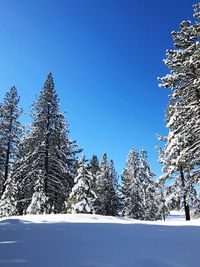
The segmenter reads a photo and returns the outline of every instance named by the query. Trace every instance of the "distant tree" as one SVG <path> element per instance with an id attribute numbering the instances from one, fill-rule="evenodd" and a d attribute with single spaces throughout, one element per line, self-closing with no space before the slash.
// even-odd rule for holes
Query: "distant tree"
<path id="1" fill-rule="evenodd" d="M 22 110 L 18 107 L 19 101 L 19 97 L 16 88 L 12 87 L 6 94 L 4 98 L 3 102 L 0 106 L 0 153 L 1 151 L 0 158 L 0 195 L 2 195 L 6 189 L 6 185 L 10 174 L 13 161 L 14 157 L 17 152 L 22 132 L 22 127 L 19 121 L 19 118 L 22 112 Z"/>
<path id="2" fill-rule="evenodd" d="M 109 164 L 106 153 L 104 153 L 102 159 L 100 166 L 100 170 L 97 173 L 96 192 L 97 196 L 96 205 L 96 213 L 103 215 L 106 215 L 113 216 L 117 215 L 118 203 L 118 198 L 115 186 L 116 180 L 116 172 L 114 168 L 114 164 L 112 160 L 110 163 L 111 164 Z"/>
<path id="3" fill-rule="evenodd" d="M 90 164 L 89 164 L 91 171 L 91 172 L 95 177 L 97 173 L 99 170 L 100 170 L 98 157 L 95 155 L 93 155 L 91 161 L 90 159 Z"/>
<path id="4" fill-rule="evenodd" d="M 132 149 L 129 153 L 126 163 L 126 165 L 124 170 L 122 174 L 122 197 L 123 205 L 122 214 L 126 217 L 132 218 L 135 219 L 144 219 L 145 217 L 144 203 L 143 198 L 144 196 L 142 184 L 140 178 L 139 165 L 140 161 L 139 156 L 136 150 Z"/>
<path id="5" fill-rule="evenodd" d="M 118 189 L 118 178 L 117 173 L 115 169 L 114 162 L 115 161 L 111 160 L 109 166 L 109 194 L 110 200 L 111 206 L 110 204 L 111 209 L 110 211 L 110 215 L 115 216 L 118 214 L 119 207 L 120 205 Z"/>
<path id="6" fill-rule="evenodd" d="M 195 199 L 193 203 L 193 209 L 191 213 L 192 213 L 192 218 L 196 218 L 194 219 L 199 218 L 200 218 L 200 196 L 198 193 L 198 195 Z"/>
<path id="7" fill-rule="evenodd" d="M 75 183 L 69 198 L 68 203 L 68 212 L 73 213 L 87 213 L 87 214 L 91 213 L 95 213 L 95 203 L 96 195 L 92 188 L 93 181 L 93 177 L 91 172 L 86 164 L 86 161 L 84 155 L 80 160 L 78 166 L 78 173 L 76 177 L 75 178 L 74 183 Z"/>
<path id="8" fill-rule="evenodd" d="M 157 211 L 156 216 L 158 219 L 161 219 L 165 221 L 167 215 L 171 214 L 170 213 L 167 201 L 168 201 L 167 195 L 167 191 L 165 187 L 165 186 L 159 184 L 159 181 L 157 181 L 155 182 L 156 194 L 156 203 L 158 207 Z"/>
<path id="9" fill-rule="evenodd" d="M 108 215 L 107 213 L 108 207 L 110 204 L 108 198 L 107 190 L 108 190 L 109 169 L 109 167 L 106 154 L 103 154 L 103 157 L 101 162 L 99 171 L 97 172 L 96 189 L 97 196 L 96 203 L 96 213 L 99 214 L 104 215 Z"/>
<path id="10" fill-rule="evenodd" d="M 154 182 L 153 177 L 155 176 L 151 171 L 150 166 L 148 162 L 148 157 L 147 152 L 143 149 L 142 148 L 139 158 L 139 179 L 141 183 L 143 190 L 143 198 L 144 218 L 146 220 L 154 220 L 158 219 L 158 215 L 159 203 L 160 205 L 159 200 L 157 197 L 156 183 Z"/>
<path id="11" fill-rule="evenodd" d="M 194 12 L 195 22 L 183 21 L 180 25 L 180 30 L 177 32 L 172 32 L 172 36 L 174 43 L 175 50 L 167 50 L 166 60 L 164 61 L 170 70 L 170 74 L 168 74 L 164 77 L 160 78 L 161 86 L 171 89 L 172 93 L 170 97 L 169 105 L 166 114 L 167 125 L 169 132 L 160 161 L 163 165 L 163 169 L 164 173 L 160 179 L 164 182 L 170 179 L 175 191 L 173 193 L 174 197 L 179 198 L 184 207 L 186 220 L 190 220 L 191 189 L 199 182 L 200 168 L 200 97 L 200 81 L 199 77 L 200 69 L 200 45 L 199 41 L 200 33 L 200 11 L 199 13 L 200 4 L 196 4 L 194 7 Z"/>

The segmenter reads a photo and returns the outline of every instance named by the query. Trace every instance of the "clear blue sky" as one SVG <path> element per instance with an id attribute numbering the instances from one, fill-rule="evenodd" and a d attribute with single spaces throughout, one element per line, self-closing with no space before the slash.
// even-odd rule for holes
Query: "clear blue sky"
<path id="1" fill-rule="evenodd" d="M 161 76 L 168 71 L 162 60 L 165 56 L 165 50 L 173 47 L 170 32 L 177 29 L 179 24 L 183 20 L 192 19 L 192 5 L 196 2 L 189 0 L 90 0 L 33 0 L 0 0 L 0 101 L 11 85 L 16 85 L 21 97 L 21 106 L 27 111 L 42 87 L 47 75 L 51 71 L 54 76 L 57 91 L 61 101 L 61 109 L 67 111 L 67 118 L 70 125 L 70 136 L 83 148 L 87 158 L 96 153 L 100 158 L 103 152 L 107 152 L 109 158 L 113 158 L 119 174 L 124 166 L 127 154 L 132 147 L 138 149 L 145 147 L 148 152 L 153 171 L 159 175 L 160 170 L 155 149 L 157 144 L 156 133 L 166 133 L 164 118 L 164 111 L 167 105 L 167 96 L 170 92 L 165 89 L 158 88 L 157 76 Z"/>

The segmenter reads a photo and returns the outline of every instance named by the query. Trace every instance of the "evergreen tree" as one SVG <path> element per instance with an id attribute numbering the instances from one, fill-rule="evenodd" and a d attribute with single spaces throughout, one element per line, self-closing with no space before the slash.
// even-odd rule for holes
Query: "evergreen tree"
<path id="1" fill-rule="evenodd" d="M 86 166 L 85 157 L 83 156 L 80 160 L 79 162 L 78 173 L 74 180 L 75 184 L 70 195 L 70 197 L 68 203 L 68 211 L 71 213 L 95 213 L 95 209 L 94 202 L 95 204 L 96 195 L 94 191 L 92 190 L 93 178 L 92 174 L 88 167 Z"/>
<path id="2" fill-rule="evenodd" d="M 17 153 L 19 143 L 22 131 L 22 127 L 19 121 L 19 118 L 22 112 L 22 110 L 18 107 L 19 101 L 19 97 L 16 88 L 12 87 L 6 94 L 3 102 L 0 106 L 0 149 L 1 153 L 0 158 L 0 195 L 2 195 L 6 189 L 6 185 L 11 171 L 11 167 L 16 153 Z"/>
<path id="3" fill-rule="evenodd" d="M 122 214 L 127 217 L 135 219 L 144 219 L 145 217 L 144 207 L 143 196 L 143 189 L 142 184 L 140 178 L 139 165 L 140 161 L 139 156 L 135 149 L 132 149 L 129 154 L 127 159 L 125 168 L 122 174 L 122 199 L 123 205 Z"/>
<path id="4" fill-rule="evenodd" d="M 12 166 L 12 170 L 6 183 L 6 189 L 3 195 L 3 201 L 0 201 L 1 203 L 1 209 L 6 209 L 4 208 L 4 204 L 7 205 L 7 202 L 13 203 L 13 201 L 16 202 L 12 205 L 17 207 L 16 208 L 16 212 L 15 213 L 20 215 L 24 214 L 27 208 L 27 204 L 28 200 L 30 202 L 33 192 L 34 187 L 29 188 L 28 185 L 30 184 L 24 184 L 24 180 L 23 178 L 26 174 L 26 168 L 23 167 L 27 166 L 23 163 L 27 162 L 27 158 L 26 156 L 28 153 L 27 139 L 24 137 L 22 137 L 18 146 L 18 150 L 16 152 L 13 162 Z M 10 192 L 11 189 L 11 192 L 13 187 L 14 189 L 14 193 Z M 30 161 L 29 163 L 31 167 L 32 162 Z"/>
<path id="5" fill-rule="evenodd" d="M 93 155 L 91 161 L 90 159 L 90 164 L 89 164 L 91 171 L 91 172 L 95 177 L 97 173 L 99 170 L 100 170 L 98 157 L 95 155 Z"/>
<path id="6" fill-rule="evenodd" d="M 113 216 L 117 215 L 118 203 L 118 198 L 115 186 L 116 180 L 116 174 L 113 161 L 111 161 L 110 165 L 108 162 L 106 153 L 104 153 L 101 164 L 100 165 L 100 169 L 97 173 L 96 194 L 97 194 L 96 207 L 96 213 L 103 215 Z"/>
<path id="7" fill-rule="evenodd" d="M 118 180 L 117 173 L 114 166 L 114 162 L 115 161 L 111 160 L 109 166 L 109 188 L 110 205 L 110 209 L 111 207 L 110 213 L 112 216 L 116 216 L 118 214 L 119 206 L 120 206 L 118 190 Z"/>
<path id="8" fill-rule="evenodd" d="M 109 204 L 109 202 L 107 194 L 108 186 L 109 168 L 106 154 L 103 154 L 102 160 L 100 165 L 100 169 L 97 173 L 96 190 L 97 197 L 95 205 L 96 207 L 96 213 L 102 215 L 108 215 L 107 212 Z"/>
<path id="9" fill-rule="evenodd" d="M 172 89 L 172 93 L 170 97 L 169 105 L 166 114 L 167 125 L 169 132 L 162 156 L 160 157 L 160 161 L 163 165 L 164 175 L 160 178 L 164 182 L 170 179 L 172 180 L 176 194 L 181 200 L 183 204 L 185 212 L 186 220 L 190 219 L 189 205 L 191 201 L 190 196 L 191 189 L 199 180 L 199 176 L 200 170 L 199 166 L 200 162 L 200 91 L 200 81 L 199 77 L 200 69 L 199 59 L 200 51 L 200 44 L 198 40 L 200 36 L 200 14 L 199 10 L 200 4 L 194 5 L 194 12 L 195 22 L 183 21 L 180 25 L 180 30 L 177 32 L 172 32 L 175 50 L 167 50 L 167 56 L 165 63 L 170 70 L 170 74 L 168 74 L 159 80 L 162 82 L 161 86 Z"/>
<path id="10" fill-rule="evenodd" d="M 156 212 L 156 217 L 165 221 L 166 217 L 166 216 L 170 214 L 169 209 L 167 205 L 168 204 L 167 201 L 168 200 L 167 195 L 167 191 L 165 187 L 165 186 L 159 184 L 159 182 L 158 180 L 155 184 L 156 192 L 156 201 L 158 205 L 157 214 Z"/>
<path id="11" fill-rule="evenodd" d="M 0 200 L 0 217 L 6 217 L 16 215 L 18 214 L 17 205 L 17 195 L 18 189 L 16 181 L 15 182 L 11 176 L 9 176 L 9 177 L 5 183 L 5 190 Z"/>
<path id="12" fill-rule="evenodd" d="M 45 193 L 44 187 L 45 185 L 44 180 L 44 176 L 40 175 L 42 176 L 38 176 L 38 180 L 37 178 L 35 185 L 34 190 L 35 191 L 32 197 L 31 203 L 27 209 L 27 213 L 30 214 L 44 214 L 49 213 L 50 207 L 49 203 L 48 202 L 48 198 Z"/>
<path id="13" fill-rule="evenodd" d="M 148 159 L 147 152 L 143 149 L 142 148 L 141 153 L 139 159 L 139 179 L 141 183 L 143 190 L 143 201 L 144 215 L 144 219 L 147 220 L 156 220 L 158 215 L 159 201 L 157 197 L 157 194 L 155 182 L 154 183 L 153 178 L 155 175 L 151 172 L 149 162 L 148 164 Z"/>
<path id="14" fill-rule="evenodd" d="M 47 212 L 61 212 L 64 208 L 65 199 L 69 196 L 73 184 L 74 174 L 74 169 L 76 161 L 75 157 L 78 150 L 75 149 L 75 144 L 68 138 L 68 126 L 65 121 L 64 116 L 59 110 L 59 101 L 55 89 L 52 74 L 50 73 L 38 98 L 36 103 L 33 104 L 32 113 L 33 121 L 27 135 L 24 139 L 21 148 L 25 154 L 21 153 L 16 163 L 16 166 L 14 174 L 15 179 L 20 180 L 23 187 L 20 196 L 22 198 L 21 202 L 23 203 L 23 214 L 28 207 L 28 212 L 40 212 L 35 205 L 35 199 L 41 197 L 44 202 L 39 208 L 42 213 Z M 32 206 L 35 211 L 30 211 Z M 44 207 L 48 207 L 48 210 Z"/>
<path id="15" fill-rule="evenodd" d="M 194 205 L 193 204 L 193 209 L 191 213 L 192 213 L 192 218 L 196 218 L 194 219 L 199 218 L 200 218 L 200 196 L 198 193 L 197 196 L 194 201 L 193 203 Z"/>
<path id="16" fill-rule="evenodd" d="M 17 181 L 17 186 L 18 188 L 16 197 L 18 214 L 21 215 L 26 214 L 26 211 L 31 201 L 34 192 L 35 182 L 37 182 L 33 179 L 32 174 L 34 170 L 33 171 L 32 164 L 35 163 L 31 160 L 33 160 L 32 156 L 31 151 L 34 151 L 33 145 L 31 141 L 30 140 L 30 133 L 28 128 L 26 128 L 26 134 L 24 131 L 24 135 L 20 142 L 18 151 L 15 158 L 12 168 L 12 172 L 11 176 L 14 181 Z"/>

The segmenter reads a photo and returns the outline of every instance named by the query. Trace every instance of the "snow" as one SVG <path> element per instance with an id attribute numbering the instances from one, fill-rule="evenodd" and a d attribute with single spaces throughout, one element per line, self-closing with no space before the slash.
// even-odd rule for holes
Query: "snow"
<path id="1" fill-rule="evenodd" d="M 184 212 L 178 211 L 171 211 L 169 216 L 167 217 L 167 221 L 176 221 L 174 222 L 180 221 L 178 222 L 182 221 L 185 221 L 185 216 Z M 193 222 L 192 220 L 191 222 Z"/>
<path id="2" fill-rule="evenodd" d="M 11 267 L 17 266 L 32 267 L 113 267 L 200 267 L 199 253 L 200 241 L 200 219 L 194 220 L 187 222 L 183 220 L 183 214 L 175 212 L 170 215 L 167 221 L 146 222 L 116 217 L 83 214 L 35 215 L 16 216 L 7 218 L 0 219 L 0 266 Z"/>

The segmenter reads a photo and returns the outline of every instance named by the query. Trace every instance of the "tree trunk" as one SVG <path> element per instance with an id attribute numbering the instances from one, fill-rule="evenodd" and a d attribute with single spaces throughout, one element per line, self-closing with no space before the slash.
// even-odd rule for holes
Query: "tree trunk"
<path id="1" fill-rule="evenodd" d="M 183 201 L 184 205 L 185 215 L 186 220 L 190 220 L 190 213 L 189 206 L 187 202 L 187 197 L 186 192 L 184 192 Z M 185 183 L 183 169 L 181 165 L 180 167 L 180 176 L 183 189 L 184 191 L 185 187 Z"/>

